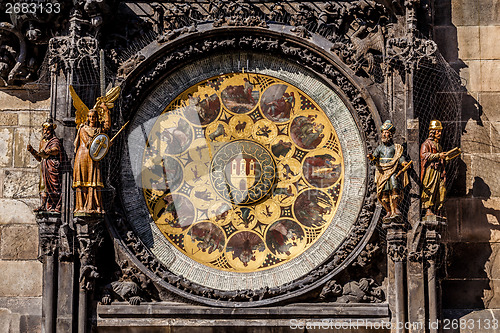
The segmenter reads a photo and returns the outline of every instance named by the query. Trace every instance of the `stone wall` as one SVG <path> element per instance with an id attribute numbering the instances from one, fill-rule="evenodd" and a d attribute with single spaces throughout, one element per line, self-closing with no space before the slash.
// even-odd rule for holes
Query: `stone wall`
<path id="1" fill-rule="evenodd" d="M 38 254 L 38 230 L 32 209 L 39 205 L 38 192 L 38 162 L 25 150 L 28 143 L 37 149 L 41 135 L 41 123 L 47 118 L 50 105 L 47 91 L 10 90 L 2 89 L 0 93 L 0 282 L 0 327 L 2 332 L 41 332 L 42 264 L 37 260 Z"/>
<path id="2" fill-rule="evenodd" d="M 443 55 L 460 74 L 467 88 L 467 93 L 463 97 L 463 110 L 461 122 L 462 134 L 461 142 L 463 153 L 460 174 L 447 205 L 448 221 L 448 230 L 445 236 L 447 247 L 448 262 L 444 269 L 447 278 L 443 281 L 443 307 L 450 309 L 470 309 L 475 308 L 500 309 L 500 178 L 498 174 L 500 167 L 500 42 L 500 2 L 496 0 L 447 0 L 436 2 L 437 13 L 436 17 L 435 38 Z M 462 311 L 463 315 L 470 311 Z"/>

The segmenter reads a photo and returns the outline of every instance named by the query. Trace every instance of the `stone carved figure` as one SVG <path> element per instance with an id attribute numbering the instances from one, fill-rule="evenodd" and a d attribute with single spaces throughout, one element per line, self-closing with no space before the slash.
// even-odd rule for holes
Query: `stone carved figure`
<path id="1" fill-rule="evenodd" d="M 384 301 L 385 297 L 382 289 L 372 278 L 362 278 L 358 281 L 350 281 L 342 285 L 333 280 L 329 281 L 323 288 L 318 298 L 323 301 L 332 300 L 339 303 L 379 303 Z"/>
<path id="2" fill-rule="evenodd" d="M 445 163 L 450 160 L 455 158 L 460 155 L 461 151 L 458 147 L 444 153 L 439 142 L 441 138 L 443 128 L 441 122 L 437 120 L 431 120 L 429 127 L 429 136 L 421 146 L 420 153 L 421 177 L 422 186 L 421 205 L 425 212 L 425 216 L 430 216 L 440 214 L 446 194 L 446 178 Z"/>
<path id="3" fill-rule="evenodd" d="M 377 147 L 373 154 L 368 154 L 367 157 L 376 164 L 376 172 L 375 179 L 377 187 L 377 196 L 379 201 L 388 214 L 383 218 L 391 218 L 401 215 L 399 207 L 402 197 L 402 191 L 409 182 L 404 168 L 408 163 L 403 155 L 403 147 L 393 142 L 393 136 L 395 128 L 391 121 L 387 120 L 381 127 L 382 144 Z"/>
<path id="4" fill-rule="evenodd" d="M 382 289 L 377 285 L 373 279 L 369 278 L 363 278 L 359 281 L 351 281 L 347 283 L 343 286 L 342 292 L 342 296 L 337 298 L 337 302 L 342 303 L 378 303 L 382 302 L 384 298 Z"/>
<path id="5" fill-rule="evenodd" d="M 44 211 L 60 213 L 61 209 L 61 185 L 62 149 L 60 140 L 55 135 L 54 131 L 57 125 L 53 123 L 53 119 L 49 118 L 42 125 L 42 139 L 39 146 L 39 151 L 35 150 L 29 143 L 27 149 L 40 164 L 40 177 L 39 188 L 41 201 L 41 205 L 34 211 Z"/>
<path id="6" fill-rule="evenodd" d="M 129 266 L 128 262 L 124 261 L 119 263 L 121 271 L 115 273 L 117 278 L 117 280 L 110 283 L 105 286 L 103 292 L 103 296 L 101 300 L 101 304 L 107 305 L 111 304 L 113 300 L 122 301 L 127 301 L 132 305 L 139 305 L 142 300 L 140 294 L 142 291 L 141 287 L 143 288 L 147 287 L 147 278 L 133 267 Z"/>
<path id="7" fill-rule="evenodd" d="M 104 213 L 101 192 L 104 186 L 102 179 L 99 162 L 92 159 L 90 155 L 90 148 L 93 138 L 100 134 L 108 131 L 111 125 L 111 121 L 109 108 L 113 107 L 113 101 L 117 99 L 120 91 L 118 87 L 112 89 L 104 96 L 98 98 L 94 108 L 89 110 L 77 95 L 72 86 L 70 90 L 76 110 L 75 122 L 77 123 L 78 131 L 74 142 L 75 150 L 75 155 L 73 173 L 73 186 L 75 193 L 74 216 L 86 216 Z"/>
<path id="8" fill-rule="evenodd" d="M 101 192 L 104 186 L 98 161 L 91 160 L 89 148 L 92 139 L 97 135 L 108 131 L 111 124 L 109 110 L 103 102 L 103 107 L 106 111 L 106 117 L 104 123 L 100 124 L 96 109 L 89 110 L 87 122 L 79 128 L 74 142 L 75 150 L 75 158 L 73 174 L 73 187 L 75 190 L 75 204 L 74 215 L 99 214 L 104 214 L 102 203 Z"/>

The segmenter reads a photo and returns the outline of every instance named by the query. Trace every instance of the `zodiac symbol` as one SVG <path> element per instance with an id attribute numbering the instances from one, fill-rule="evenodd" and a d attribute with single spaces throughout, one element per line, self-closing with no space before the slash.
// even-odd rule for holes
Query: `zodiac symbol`
<path id="1" fill-rule="evenodd" d="M 238 123 L 235 127 L 235 128 L 238 133 L 242 133 L 244 130 L 246 126 L 246 122 L 241 123 L 239 120 Z"/>
<path id="2" fill-rule="evenodd" d="M 213 141 L 217 138 L 221 136 L 227 136 L 227 135 L 225 131 L 224 126 L 221 124 L 219 124 L 217 128 L 213 133 L 209 134 L 209 138 L 212 142 Z"/>

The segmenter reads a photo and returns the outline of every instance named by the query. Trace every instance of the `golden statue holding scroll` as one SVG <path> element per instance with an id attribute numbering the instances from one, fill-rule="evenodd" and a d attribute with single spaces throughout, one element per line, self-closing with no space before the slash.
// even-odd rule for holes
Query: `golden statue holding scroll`
<path id="1" fill-rule="evenodd" d="M 421 146 L 420 155 L 422 191 L 421 198 L 421 204 L 426 216 L 430 216 L 440 214 L 446 194 L 446 179 L 445 162 L 453 159 L 457 157 L 461 154 L 460 148 L 456 148 L 444 153 L 442 147 L 439 142 L 441 138 L 443 128 L 441 122 L 437 120 L 431 120 L 429 127 L 429 136 Z"/>

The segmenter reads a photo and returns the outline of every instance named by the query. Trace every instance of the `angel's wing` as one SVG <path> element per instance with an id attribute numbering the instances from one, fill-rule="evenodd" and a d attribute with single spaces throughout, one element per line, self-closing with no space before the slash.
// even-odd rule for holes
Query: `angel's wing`
<path id="1" fill-rule="evenodd" d="M 75 122 L 77 126 L 77 128 L 83 123 L 86 121 L 89 109 L 83 102 L 76 93 L 73 87 L 70 84 L 69 89 L 69 90 L 73 100 L 73 106 L 74 106 L 76 110 L 75 117 Z"/>
<path id="2" fill-rule="evenodd" d="M 97 110 L 99 115 L 100 121 L 103 121 L 104 115 L 104 110 L 100 107 L 101 103 L 105 103 L 107 108 L 110 109 L 114 107 L 114 103 L 113 103 L 119 96 L 121 89 L 118 85 L 109 90 L 104 96 L 97 98 L 94 108 L 95 109 Z"/>

